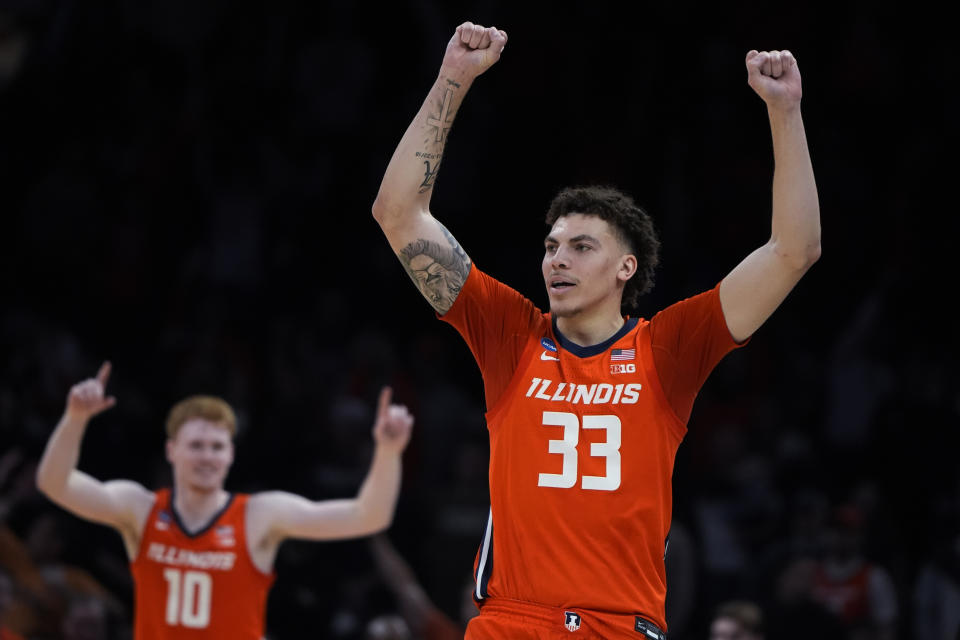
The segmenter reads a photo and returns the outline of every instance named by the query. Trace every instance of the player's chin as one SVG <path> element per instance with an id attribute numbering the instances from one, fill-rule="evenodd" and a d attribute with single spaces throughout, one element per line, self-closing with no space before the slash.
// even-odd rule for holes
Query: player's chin
<path id="1" fill-rule="evenodd" d="M 223 487 L 226 479 L 225 474 L 220 474 L 216 475 L 204 476 L 199 478 L 195 478 L 193 483 L 194 489 L 201 491 L 211 491 L 218 490 Z"/>
<path id="2" fill-rule="evenodd" d="M 550 310 L 553 317 L 560 318 L 569 317 L 575 315 L 578 309 L 573 305 L 566 301 L 550 300 Z"/>

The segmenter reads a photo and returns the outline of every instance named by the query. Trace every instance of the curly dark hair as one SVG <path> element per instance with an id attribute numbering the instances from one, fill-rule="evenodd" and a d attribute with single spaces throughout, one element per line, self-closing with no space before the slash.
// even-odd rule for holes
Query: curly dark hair
<path id="1" fill-rule="evenodd" d="M 562 216 L 578 213 L 597 216 L 612 226 L 637 260 L 638 264 L 636 274 L 625 284 L 622 305 L 626 308 L 635 308 L 641 296 L 652 289 L 654 282 L 654 272 L 658 264 L 660 243 L 650 217 L 629 195 L 613 187 L 595 185 L 564 188 L 556 195 L 549 206 L 545 221 L 550 227 Z"/>

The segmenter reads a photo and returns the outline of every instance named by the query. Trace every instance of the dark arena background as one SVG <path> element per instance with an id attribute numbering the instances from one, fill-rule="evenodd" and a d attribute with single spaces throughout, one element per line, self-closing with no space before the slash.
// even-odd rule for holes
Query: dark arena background
<path id="1" fill-rule="evenodd" d="M 764 609 L 769 638 L 801 638 L 798 620 L 817 624 L 817 638 L 955 638 L 960 618 L 960 506 L 956 311 L 956 58 L 951 28 L 917 3 L 838 2 L 821 11 L 799 3 L 562 3 L 401 1 L 388 3 L 5 0 L 0 4 L 0 444 L 0 603 L 8 613 L 27 557 L 56 587 L 76 595 L 71 575 L 98 582 L 101 606 L 69 607 L 37 638 L 128 638 L 132 588 L 119 535 L 61 511 L 35 491 L 32 473 L 71 386 L 111 359 L 117 407 L 93 420 L 79 466 L 100 479 L 131 478 L 153 488 L 169 482 L 162 425 L 169 406 L 188 393 L 221 394 L 239 410 L 237 457 L 227 485 L 234 490 L 284 489 L 318 499 L 353 496 L 368 465 L 373 404 L 380 386 L 389 383 L 417 417 L 396 518 L 387 535 L 438 609 L 455 621 L 487 516 L 487 450 L 481 376 L 456 331 L 435 319 L 387 245 L 369 211 L 391 153 L 435 78 L 447 39 L 465 19 L 507 30 L 510 39 L 500 63 L 476 81 L 452 129 L 431 206 L 477 264 L 543 306 L 547 301 L 539 271 L 546 205 L 562 185 L 600 182 L 621 186 L 651 212 L 664 245 L 656 289 L 642 301 L 641 316 L 712 286 L 769 235 L 773 161 L 765 106 L 746 84 L 745 53 L 750 49 L 791 49 L 803 73 L 803 111 L 821 202 L 824 255 L 749 345 L 722 360 L 699 396 L 676 465 L 668 608 L 672 640 L 704 639 L 715 607 L 730 599 L 750 600 Z M 372 559 L 369 540 L 324 543 L 288 542 L 281 548 L 267 615 L 269 639 L 403 637 L 382 632 L 400 605 Z M 825 577 L 846 571 L 852 593 L 824 586 Z"/>

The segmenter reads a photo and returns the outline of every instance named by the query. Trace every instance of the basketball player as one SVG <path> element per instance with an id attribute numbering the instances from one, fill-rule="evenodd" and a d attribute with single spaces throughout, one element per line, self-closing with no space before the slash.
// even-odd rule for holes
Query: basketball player
<path id="1" fill-rule="evenodd" d="M 405 269 L 438 314 L 462 334 L 483 373 L 490 444 L 489 484 L 492 507 L 475 566 L 476 596 L 481 612 L 468 625 L 466 638 L 544 638 L 595 637 L 612 638 L 665 637 L 665 546 L 671 520 L 671 474 L 696 394 L 711 370 L 724 355 L 746 341 L 768 318 L 820 254 L 819 204 L 800 111 L 801 81 L 796 61 L 788 51 L 750 52 L 745 56 L 749 84 L 767 105 L 775 157 L 771 237 L 710 290 L 666 308 L 648 320 L 623 315 L 621 310 L 650 288 L 659 244 L 648 216 L 625 195 L 613 189 L 592 187 L 563 190 L 549 206 L 542 270 L 551 310 L 544 314 L 525 297 L 478 269 L 450 232 L 430 214 L 430 196 L 449 131 L 462 100 L 476 78 L 498 61 L 508 38 L 504 31 L 467 22 L 458 27 L 447 46 L 437 79 L 392 156 L 372 211 Z"/>
<path id="2" fill-rule="evenodd" d="M 376 446 L 367 476 L 356 498 L 315 502 L 299 496 L 277 491 L 249 495 L 229 493 L 223 486 L 233 459 L 233 437 L 237 426 L 234 412 L 224 400 L 208 396 L 192 396 L 175 405 L 168 416 L 166 454 L 173 471 L 173 488 L 153 492 L 130 480 L 100 481 L 76 469 L 82 437 L 91 418 L 115 404 L 115 397 L 104 395 L 111 367 L 105 362 L 96 377 L 77 384 L 70 390 L 64 415 L 50 438 L 37 471 L 37 487 L 55 502 L 82 518 L 111 526 L 120 532 L 130 560 L 135 587 L 134 640 L 161 640 L 203 638 L 260 639 L 264 634 L 267 593 L 274 579 L 272 568 L 280 543 L 287 538 L 330 540 L 362 536 L 383 530 L 390 524 L 399 492 L 402 453 L 410 437 L 413 419 L 405 407 L 390 404 L 391 390 L 384 387 L 379 397 L 373 432 Z"/>

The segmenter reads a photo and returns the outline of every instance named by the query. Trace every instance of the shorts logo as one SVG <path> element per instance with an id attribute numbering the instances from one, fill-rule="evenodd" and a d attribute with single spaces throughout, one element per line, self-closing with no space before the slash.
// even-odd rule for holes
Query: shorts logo
<path id="1" fill-rule="evenodd" d="M 652 623 L 639 616 L 635 616 L 635 631 L 642 633 L 652 640 L 666 640 L 666 634 Z"/>
<path id="2" fill-rule="evenodd" d="M 565 628 L 570 632 L 576 631 L 580 628 L 581 624 L 581 618 L 579 614 L 573 612 L 565 611 Z"/>

